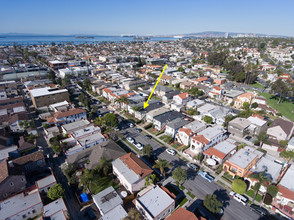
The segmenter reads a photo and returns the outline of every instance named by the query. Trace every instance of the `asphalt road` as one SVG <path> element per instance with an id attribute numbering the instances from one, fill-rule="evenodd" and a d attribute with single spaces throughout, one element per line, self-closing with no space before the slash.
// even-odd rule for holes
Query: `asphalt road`
<path id="1" fill-rule="evenodd" d="M 236 220 L 238 219 L 243 220 L 245 219 L 256 220 L 260 218 L 260 216 L 249 209 L 249 205 L 245 206 L 230 198 L 227 191 L 215 182 L 210 183 L 206 180 L 200 176 L 193 170 L 187 168 L 185 161 L 181 159 L 177 156 L 173 156 L 167 153 L 165 147 L 161 145 L 157 142 L 152 139 L 147 138 L 146 135 L 135 130 L 135 128 L 129 128 L 123 127 L 120 133 L 125 137 L 130 137 L 134 138 L 136 142 L 140 142 L 144 145 L 150 144 L 153 148 L 153 153 L 159 158 L 169 161 L 172 167 L 166 174 L 170 174 L 176 167 L 180 166 L 188 171 L 188 178 L 183 185 L 186 189 L 193 193 L 198 199 L 204 200 L 206 194 L 217 194 L 218 198 L 224 205 L 224 214 L 222 219 L 227 220 Z M 193 204 L 189 208 L 191 211 L 196 204 Z"/>

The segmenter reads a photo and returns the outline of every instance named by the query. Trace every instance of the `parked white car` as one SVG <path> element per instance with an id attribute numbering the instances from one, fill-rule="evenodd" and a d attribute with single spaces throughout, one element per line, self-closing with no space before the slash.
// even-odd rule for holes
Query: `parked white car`
<path id="1" fill-rule="evenodd" d="M 166 149 L 166 152 L 169 154 L 174 156 L 175 154 L 176 156 L 176 151 L 172 149 Z"/>

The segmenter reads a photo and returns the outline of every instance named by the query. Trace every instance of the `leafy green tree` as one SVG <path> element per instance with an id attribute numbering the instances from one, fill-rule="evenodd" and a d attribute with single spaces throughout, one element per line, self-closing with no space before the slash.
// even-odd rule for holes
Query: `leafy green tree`
<path id="1" fill-rule="evenodd" d="M 38 136 L 36 135 L 31 134 L 25 138 L 27 139 L 26 140 L 29 142 L 34 143 L 36 140 Z"/>
<path id="2" fill-rule="evenodd" d="M 181 168 L 182 167 L 177 167 L 172 173 L 173 178 L 181 184 L 186 181 L 187 177 L 187 172 L 186 170 Z"/>
<path id="3" fill-rule="evenodd" d="M 102 172 L 104 176 L 107 176 L 109 171 L 110 171 L 112 167 L 111 162 L 106 159 L 105 157 L 102 157 L 99 162 L 99 165 L 94 169 L 96 169 L 100 172 Z"/>
<path id="4" fill-rule="evenodd" d="M 285 158 L 288 162 L 288 163 L 292 160 L 294 159 L 294 151 L 289 150 L 287 151 L 283 151 L 280 153 L 280 157 L 281 157 Z"/>
<path id="5" fill-rule="evenodd" d="M 149 144 L 145 146 L 144 146 L 143 150 L 143 154 L 149 157 L 150 157 L 153 151 L 153 149 L 151 145 Z"/>
<path id="6" fill-rule="evenodd" d="M 50 188 L 47 194 L 47 197 L 51 199 L 51 200 L 55 200 L 64 196 L 65 191 L 62 186 L 61 184 L 56 184 Z"/>
<path id="7" fill-rule="evenodd" d="M 158 168 L 163 176 L 165 176 L 165 170 L 166 168 L 170 168 L 171 166 L 168 161 L 164 160 L 160 158 L 156 161 L 156 164 L 152 167 L 154 168 Z"/>
<path id="8" fill-rule="evenodd" d="M 266 133 L 267 132 L 261 132 L 260 134 L 256 136 L 257 139 L 256 144 L 259 144 L 259 147 L 261 147 L 263 143 L 270 143 L 267 141 L 268 137 Z"/>
<path id="9" fill-rule="evenodd" d="M 184 68 L 180 66 L 177 71 L 180 72 L 185 72 Z"/>
<path id="10" fill-rule="evenodd" d="M 268 186 L 270 184 L 271 180 L 267 175 L 266 177 L 264 170 L 263 172 L 257 173 L 252 173 L 248 175 L 248 178 L 255 180 L 261 185 Z M 257 189 L 253 198 L 252 203 L 253 204 L 259 191 L 259 188 L 258 191 Z"/>
<path id="11" fill-rule="evenodd" d="M 103 117 L 98 117 L 94 119 L 94 125 L 99 127 L 103 127 L 105 125 L 105 121 Z"/>
<path id="12" fill-rule="evenodd" d="M 207 58 L 210 65 L 217 65 L 222 66 L 224 63 L 227 57 L 227 53 L 225 52 L 213 52 L 209 53 Z"/>
<path id="13" fill-rule="evenodd" d="M 255 109 L 258 107 L 258 103 L 254 102 L 255 103 L 252 103 L 251 107 Z"/>
<path id="14" fill-rule="evenodd" d="M 271 85 L 271 93 L 278 93 L 279 95 L 279 99 L 277 103 L 278 104 L 280 103 L 282 98 L 283 98 L 287 95 L 290 90 L 287 84 L 288 83 L 286 83 L 280 78 L 278 79 L 274 82 Z"/>
<path id="15" fill-rule="evenodd" d="M 158 181 L 158 176 L 157 178 L 156 174 L 152 174 L 150 175 L 145 177 L 145 185 L 148 186 L 151 184 L 156 184 Z"/>
<path id="16" fill-rule="evenodd" d="M 87 78 L 83 81 L 82 88 L 89 91 L 90 90 L 91 90 L 92 83 L 90 79 L 88 78 Z"/>
<path id="17" fill-rule="evenodd" d="M 142 218 L 141 214 L 140 213 L 136 208 L 131 208 L 128 213 L 128 217 L 125 217 L 124 220 L 141 220 Z"/>
<path id="18" fill-rule="evenodd" d="M 273 198 L 276 197 L 277 193 L 278 195 L 279 190 L 277 186 L 275 185 L 271 185 L 267 187 L 267 193 L 270 194 Z"/>
<path id="19" fill-rule="evenodd" d="M 245 110 L 249 110 L 250 106 L 251 105 L 247 102 L 244 102 L 242 108 Z"/>
<path id="20" fill-rule="evenodd" d="M 201 90 L 198 90 L 197 95 L 198 96 L 203 96 L 204 94 L 205 93 Z"/>
<path id="21" fill-rule="evenodd" d="M 203 121 L 209 124 L 212 124 L 213 120 L 212 117 L 206 115 L 205 117 L 204 115 Z"/>
<path id="22" fill-rule="evenodd" d="M 239 179 L 234 179 L 234 181 L 232 183 L 232 190 L 237 193 L 242 194 L 244 194 L 246 192 L 247 186 L 247 185 L 243 180 Z"/>
<path id="23" fill-rule="evenodd" d="M 195 96 L 195 94 L 196 96 L 199 90 L 197 87 L 195 87 L 191 88 L 188 92 L 190 94 Z"/>
<path id="24" fill-rule="evenodd" d="M 49 124 L 45 123 L 43 123 L 43 127 L 46 129 L 50 127 Z"/>
<path id="25" fill-rule="evenodd" d="M 117 127 L 119 122 L 118 121 L 118 117 L 113 113 L 107 113 L 103 118 L 107 126 L 112 127 L 110 128 L 114 128 Z"/>
<path id="26" fill-rule="evenodd" d="M 51 147 L 56 154 L 58 154 L 62 152 L 62 150 L 60 146 L 61 145 L 52 145 Z"/>
<path id="27" fill-rule="evenodd" d="M 218 213 L 220 212 L 222 207 L 223 207 L 223 204 L 219 201 L 218 200 L 216 195 L 215 194 L 211 195 L 210 194 L 206 194 L 205 197 L 203 204 L 210 212 L 214 213 Z"/>
<path id="28" fill-rule="evenodd" d="M 198 115 L 198 113 L 197 109 L 196 109 L 190 108 L 192 109 L 187 110 L 187 114 L 192 115 Z"/>
<path id="29" fill-rule="evenodd" d="M 283 148 L 284 148 L 288 145 L 288 141 L 286 140 L 281 140 L 280 142 L 279 140 L 279 145 Z"/>

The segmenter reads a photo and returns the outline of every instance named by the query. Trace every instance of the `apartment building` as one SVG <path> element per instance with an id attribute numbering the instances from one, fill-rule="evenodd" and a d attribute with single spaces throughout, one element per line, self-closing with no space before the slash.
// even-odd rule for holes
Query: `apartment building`
<path id="1" fill-rule="evenodd" d="M 43 88 L 38 88 L 30 90 L 29 90 L 33 104 L 36 109 L 40 108 L 38 107 L 48 106 L 55 103 L 66 101 L 70 102 L 68 90 L 66 89 L 61 89 L 55 88 L 45 87 Z"/>

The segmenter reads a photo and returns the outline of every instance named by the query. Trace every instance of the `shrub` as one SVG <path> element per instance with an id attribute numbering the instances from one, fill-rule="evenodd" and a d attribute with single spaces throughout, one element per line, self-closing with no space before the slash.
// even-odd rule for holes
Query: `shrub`
<path id="1" fill-rule="evenodd" d="M 232 190 L 237 193 L 242 194 L 244 194 L 246 192 L 247 186 L 247 185 L 243 180 L 239 179 L 235 179 L 232 184 Z"/>

